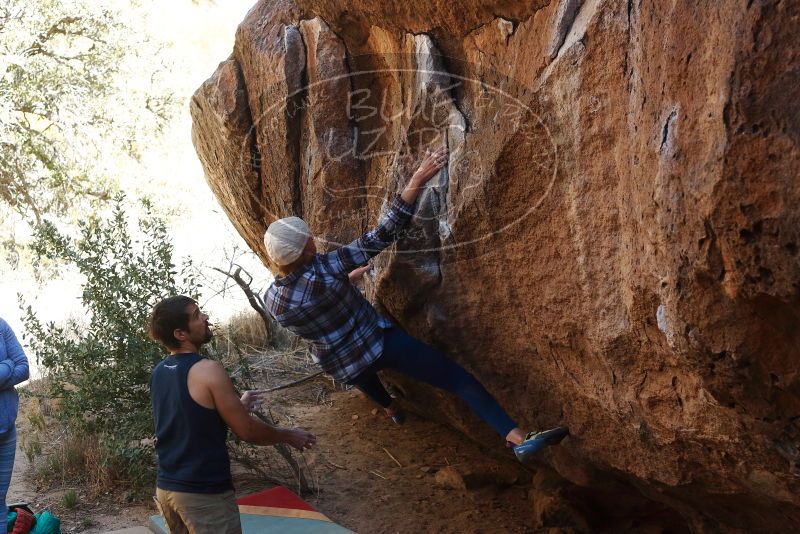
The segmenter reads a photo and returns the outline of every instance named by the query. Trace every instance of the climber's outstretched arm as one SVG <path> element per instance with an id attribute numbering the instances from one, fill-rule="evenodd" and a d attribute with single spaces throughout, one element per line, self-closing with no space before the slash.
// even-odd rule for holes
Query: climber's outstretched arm
<path id="1" fill-rule="evenodd" d="M 331 252 L 320 256 L 321 261 L 328 271 L 338 275 L 344 275 L 364 264 L 395 241 L 414 213 L 414 205 L 421 190 L 447 161 L 447 150 L 444 146 L 428 154 L 418 169 L 412 176 L 407 185 L 399 196 L 395 198 L 387 212 L 381 219 L 376 227 L 352 242 Z"/>

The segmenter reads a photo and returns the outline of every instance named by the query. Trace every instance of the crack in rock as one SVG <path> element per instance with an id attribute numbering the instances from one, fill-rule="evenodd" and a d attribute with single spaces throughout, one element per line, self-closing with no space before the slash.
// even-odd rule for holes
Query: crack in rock
<path id="1" fill-rule="evenodd" d="M 545 55 L 550 62 L 556 58 L 577 16 L 582 0 L 561 0 L 556 11 L 551 28 L 550 38 L 545 50 Z"/>

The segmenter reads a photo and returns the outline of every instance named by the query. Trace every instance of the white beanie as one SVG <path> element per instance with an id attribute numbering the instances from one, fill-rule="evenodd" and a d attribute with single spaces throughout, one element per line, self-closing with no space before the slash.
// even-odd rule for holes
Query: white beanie
<path id="1" fill-rule="evenodd" d="M 269 257 L 277 264 L 281 266 L 289 265 L 300 257 L 311 234 L 307 225 L 301 218 L 293 216 L 275 220 L 268 228 L 264 236 L 264 243 Z"/>

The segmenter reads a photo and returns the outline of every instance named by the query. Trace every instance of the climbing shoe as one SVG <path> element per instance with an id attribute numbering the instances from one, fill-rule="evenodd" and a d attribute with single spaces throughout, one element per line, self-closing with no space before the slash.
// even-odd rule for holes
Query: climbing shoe
<path id="1" fill-rule="evenodd" d="M 520 462 L 525 463 L 531 459 L 538 452 L 546 447 L 559 444 L 569 433 L 568 427 L 554 427 L 556 428 L 534 433 L 529 433 L 524 441 L 520 444 L 514 447 L 515 454 Z"/>
<path id="2" fill-rule="evenodd" d="M 392 420 L 395 424 L 400 425 L 404 424 L 406 417 L 404 412 L 398 408 L 394 408 L 391 412 L 385 410 L 386 415 Z"/>
<path id="3" fill-rule="evenodd" d="M 404 424 L 406 419 L 406 415 L 402 412 L 398 412 L 393 416 L 390 417 L 395 424 L 400 425 Z"/>

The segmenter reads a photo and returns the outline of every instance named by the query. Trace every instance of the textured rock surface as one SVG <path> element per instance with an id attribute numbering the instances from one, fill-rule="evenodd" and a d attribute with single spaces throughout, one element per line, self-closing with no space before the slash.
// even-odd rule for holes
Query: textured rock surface
<path id="1" fill-rule="evenodd" d="M 599 0 L 536 2 L 481 1 L 383 2 L 376 0 L 259 1 L 239 28 L 234 53 L 198 91 L 192 102 L 193 137 L 211 187 L 246 241 L 266 261 L 260 235 L 274 217 L 301 214 L 330 245 L 352 238 L 372 224 L 386 197 L 400 189 L 422 147 L 443 138 L 451 148 L 451 163 L 421 198 L 412 230 L 390 253 L 380 256 L 369 294 L 404 328 L 449 352 L 476 374 L 525 427 L 567 423 L 575 435 L 543 459 L 597 504 L 610 492 L 626 496 L 630 513 L 643 513 L 635 495 L 652 504 L 651 513 L 698 531 L 731 528 L 784 530 L 800 528 L 800 186 L 800 12 L 797 2 L 651 2 Z M 479 434 L 486 430 L 440 394 L 404 383 L 431 413 Z M 546 516 L 540 501 L 532 514 Z"/>

